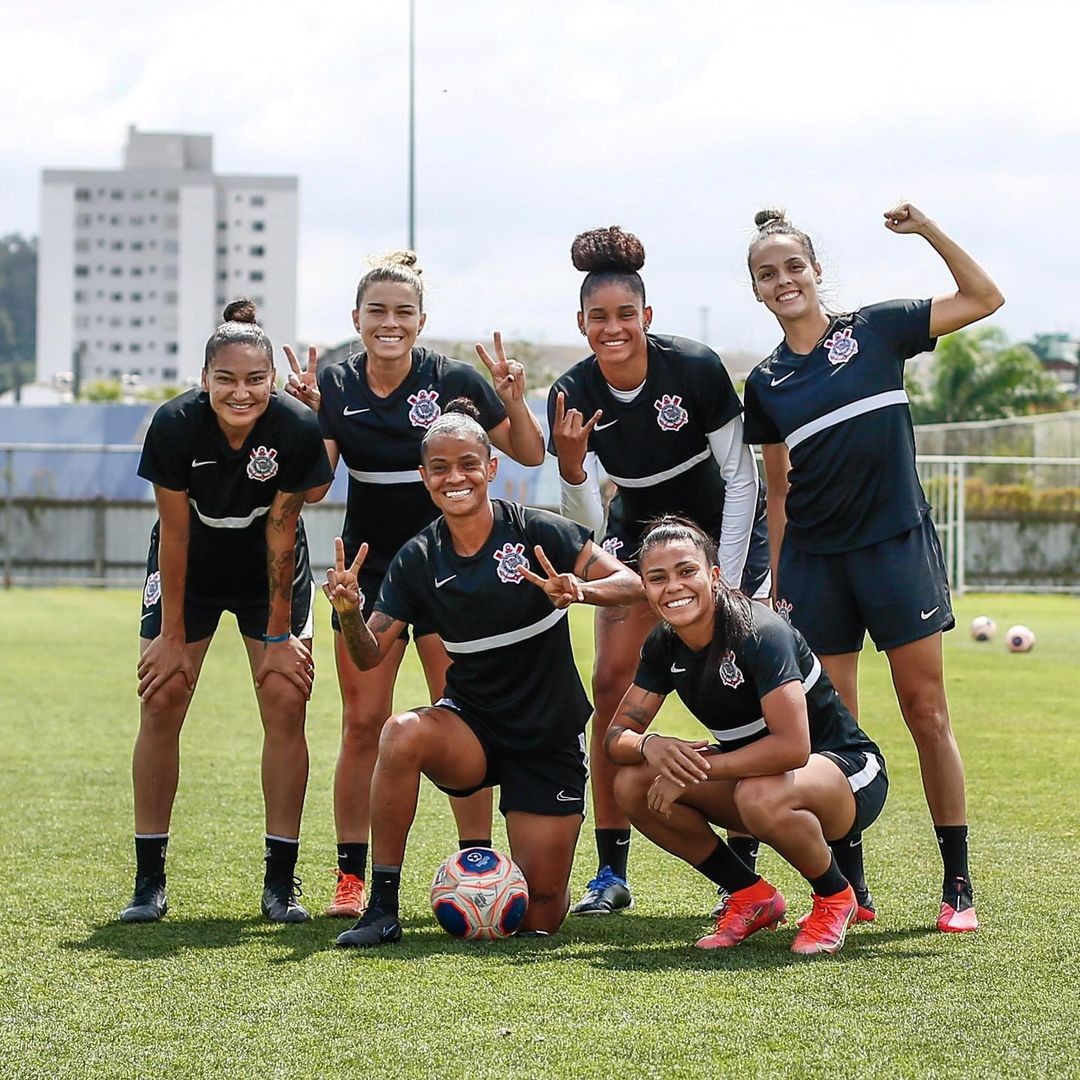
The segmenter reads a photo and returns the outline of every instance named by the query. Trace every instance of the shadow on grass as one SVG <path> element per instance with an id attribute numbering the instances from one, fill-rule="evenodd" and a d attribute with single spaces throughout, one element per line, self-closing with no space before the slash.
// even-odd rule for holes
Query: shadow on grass
<path id="1" fill-rule="evenodd" d="M 268 948 L 268 964 L 301 960 L 333 946 L 334 935 L 324 919 L 302 924 L 272 924 L 258 917 L 241 918 L 168 919 L 152 924 L 123 924 L 113 921 L 96 925 L 85 939 L 64 941 L 60 947 L 66 951 L 106 953 L 118 959 L 148 961 L 173 958 L 184 952 L 242 947 L 258 943 Z M 275 951 L 283 948 L 289 950 L 283 957 Z"/>
<path id="2" fill-rule="evenodd" d="M 757 934 L 737 949 L 704 951 L 692 947 L 707 927 L 701 917 L 637 916 L 599 920 L 569 920 L 558 934 L 548 938 L 510 939 L 498 942 L 471 942 L 449 937 L 431 918 L 406 920 L 404 940 L 395 946 L 370 950 L 336 950 L 335 937 L 350 925 L 346 921 L 317 918 L 303 925 L 272 925 L 259 918 L 165 920 L 161 923 L 124 925 L 114 921 L 97 925 L 85 939 L 62 942 L 64 950 L 109 954 L 118 959 L 142 961 L 169 959 L 187 952 L 249 946 L 265 947 L 267 965 L 297 962 L 322 952 L 363 960 L 363 956 L 407 960 L 432 957 L 484 958 L 497 965 L 522 966 L 556 960 L 571 960 L 614 971 L 684 970 L 704 972 L 717 970 L 776 969 L 808 961 L 789 952 L 794 928 Z M 928 928 L 884 930 L 866 927 L 850 932 L 839 958 L 844 962 L 867 961 L 877 964 L 925 955 L 925 949 L 915 950 L 896 946 L 937 938 L 937 932 Z"/>

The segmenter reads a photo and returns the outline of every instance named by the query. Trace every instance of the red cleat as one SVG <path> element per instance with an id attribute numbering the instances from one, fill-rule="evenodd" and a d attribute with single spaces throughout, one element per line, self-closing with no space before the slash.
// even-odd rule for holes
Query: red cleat
<path id="1" fill-rule="evenodd" d="M 754 885 L 731 894 L 724 901 L 717 917 L 714 932 L 696 941 L 696 947 L 703 949 L 722 949 L 736 946 L 760 929 L 775 929 L 781 923 L 785 922 L 786 902 L 782 894 L 762 878 Z"/>
<path id="2" fill-rule="evenodd" d="M 363 914 L 365 897 L 365 882 L 356 875 L 344 873 L 339 869 L 335 868 L 334 872 L 337 876 L 337 884 L 332 902 L 327 906 L 324 912 L 325 916 L 358 918 Z"/>
<path id="3" fill-rule="evenodd" d="M 945 890 L 937 922 L 938 931 L 949 933 L 958 933 L 975 931 L 979 926 L 973 902 L 973 893 L 971 885 L 966 879 L 957 877 Z"/>
<path id="4" fill-rule="evenodd" d="M 831 897 L 820 897 L 814 893 L 812 910 L 803 922 L 792 943 L 791 951 L 797 954 L 810 955 L 821 953 L 833 954 L 839 951 L 844 942 L 848 927 L 857 920 L 858 903 L 853 890 L 849 887 Z"/>
<path id="5" fill-rule="evenodd" d="M 857 907 L 855 923 L 872 922 L 876 920 L 876 908 L 871 894 L 867 892 L 864 899 L 857 900 Z M 796 926 L 801 929 L 810 917 L 809 912 L 797 918 Z"/>

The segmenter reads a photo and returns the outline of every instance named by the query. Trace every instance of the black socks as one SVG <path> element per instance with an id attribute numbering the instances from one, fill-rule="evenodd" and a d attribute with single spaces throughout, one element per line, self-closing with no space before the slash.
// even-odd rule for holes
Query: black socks
<path id="1" fill-rule="evenodd" d="M 351 874 L 362 880 L 366 880 L 366 868 L 369 843 L 337 843 L 337 857 L 338 869 L 344 874 Z"/>
<path id="2" fill-rule="evenodd" d="M 269 885 L 273 883 L 292 883 L 299 849 L 299 840 L 267 835 L 265 839 L 265 867 L 264 884 Z"/>
<path id="3" fill-rule="evenodd" d="M 165 878 L 165 862 L 168 839 L 168 833 L 162 834 L 135 834 L 136 870 L 136 878 L 152 877 Z"/>
<path id="4" fill-rule="evenodd" d="M 596 829 L 595 833 L 598 858 L 598 867 L 609 866 L 614 874 L 625 881 L 627 877 L 627 865 L 631 831 L 627 829 Z"/>
<path id="5" fill-rule="evenodd" d="M 939 845 L 944 867 L 944 880 L 947 887 L 957 877 L 969 882 L 968 857 L 968 825 L 957 825 L 955 826 L 935 826 L 935 831 Z"/>
<path id="6" fill-rule="evenodd" d="M 824 874 L 814 878 L 806 877 L 814 894 L 820 897 L 829 897 L 841 892 L 848 888 L 849 882 L 839 868 L 835 854 L 833 854 L 828 868 Z"/>
<path id="7" fill-rule="evenodd" d="M 369 908 L 380 910 L 388 914 L 397 915 L 399 910 L 399 893 L 401 873 L 401 866 L 388 866 L 373 864 L 371 878 L 371 892 Z"/>
<path id="8" fill-rule="evenodd" d="M 756 862 L 759 852 L 760 842 L 756 837 L 737 835 L 728 837 L 727 842 L 729 847 L 741 860 L 751 872 L 756 872 Z"/>
<path id="9" fill-rule="evenodd" d="M 716 848 L 708 857 L 694 867 L 701 873 L 720 888 L 729 894 L 751 886 L 761 880 L 759 876 L 748 868 L 745 864 L 723 840 L 718 839 Z"/>

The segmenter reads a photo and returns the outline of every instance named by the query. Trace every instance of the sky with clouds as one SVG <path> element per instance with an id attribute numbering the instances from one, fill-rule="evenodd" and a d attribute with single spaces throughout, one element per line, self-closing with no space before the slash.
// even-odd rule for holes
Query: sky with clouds
<path id="1" fill-rule="evenodd" d="M 578 283 L 567 252 L 576 232 L 616 222 L 642 236 L 647 252 L 645 277 L 657 331 L 707 337 L 718 347 L 767 352 L 779 337 L 777 326 L 749 292 L 744 259 L 755 209 L 780 204 L 815 238 L 834 302 L 847 308 L 895 296 L 928 296 L 950 286 L 944 266 L 920 239 L 887 234 L 881 214 L 896 197 L 909 198 L 931 214 L 991 271 L 1008 298 L 994 321 L 1015 338 L 1057 329 L 1080 337 L 1080 307 L 1060 274 L 1075 236 L 1080 181 L 1080 48 L 1070 30 L 1074 5 L 1062 2 L 778 0 L 771 4 L 693 0 L 416 0 L 417 244 L 428 288 L 429 332 L 441 338 L 470 338 L 500 327 L 507 334 L 553 343 L 574 342 Z M 118 166 L 127 127 L 213 133 L 217 171 L 298 174 L 301 196 L 298 332 L 302 338 L 333 342 L 348 336 L 353 291 L 366 255 L 403 245 L 406 237 L 407 0 L 310 5 L 196 0 L 101 0 L 88 4 L 0 0 L 5 137 L 0 143 L 0 232 L 37 232 L 40 169 Z"/>

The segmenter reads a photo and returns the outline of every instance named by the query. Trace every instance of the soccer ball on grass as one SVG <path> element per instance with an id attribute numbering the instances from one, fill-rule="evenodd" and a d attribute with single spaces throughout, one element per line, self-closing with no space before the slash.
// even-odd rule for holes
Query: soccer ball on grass
<path id="1" fill-rule="evenodd" d="M 478 940 L 492 940 L 510 936 L 518 929 L 527 911 L 529 899 L 528 887 L 522 872 L 509 857 L 489 848 L 468 848 L 455 853 L 440 866 L 434 878 L 431 891 L 431 903 L 437 921 L 452 936 Z"/>

